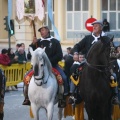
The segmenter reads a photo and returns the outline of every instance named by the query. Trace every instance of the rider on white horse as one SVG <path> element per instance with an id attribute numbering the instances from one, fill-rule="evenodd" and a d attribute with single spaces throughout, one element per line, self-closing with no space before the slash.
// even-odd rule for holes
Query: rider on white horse
<path id="1" fill-rule="evenodd" d="M 68 83 L 67 78 L 65 74 L 62 69 L 58 66 L 58 62 L 62 60 L 63 56 L 63 55 L 60 43 L 58 40 L 51 36 L 50 35 L 50 31 L 48 27 L 47 26 L 43 26 L 39 29 L 37 30 L 40 32 L 41 36 L 41 38 L 39 39 L 34 38 L 34 39 L 31 45 L 29 46 L 33 48 L 33 50 L 34 50 L 39 47 L 43 48 L 46 47 L 45 51 L 51 63 L 53 68 L 57 69 L 60 73 L 63 79 L 64 83 L 64 95 L 67 95 L 68 93 Z M 29 103 L 28 99 L 28 95 L 27 94 L 25 99 L 26 99 L 23 104 L 24 105 L 28 105 Z M 63 100 L 64 105 L 60 105 L 62 106 L 65 106 L 65 101 Z"/>

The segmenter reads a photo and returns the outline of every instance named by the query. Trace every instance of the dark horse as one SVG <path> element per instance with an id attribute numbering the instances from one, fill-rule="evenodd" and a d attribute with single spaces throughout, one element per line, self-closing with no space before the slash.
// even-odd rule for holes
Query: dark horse
<path id="1" fill-rule="evenodd" d="M 4 114 L 4 101 L 5 89 L 5 85 L 6 79 L 3 71 L 0 69 L 0 120 L 3 120 Z"/>
<path id="2" fill-rule="evenodd" d="M 109 69 L 110 63 L 110 57 L 111 49 L 113 46 L 113 37 L 111 40 L 109 37 L 105 36 L 104 37 L 100 37 L 100 40 L 93 45 L 89 51 L 86 59 L 86 63 L 83 69 L 82 76 L 81 74 L 80 88 L 80 92 L 83 99 L 85 103 L 85 105 L 89 120 L 111 120 L 111 94 L 112 94 L 110 86 L 110 67 Z"/>

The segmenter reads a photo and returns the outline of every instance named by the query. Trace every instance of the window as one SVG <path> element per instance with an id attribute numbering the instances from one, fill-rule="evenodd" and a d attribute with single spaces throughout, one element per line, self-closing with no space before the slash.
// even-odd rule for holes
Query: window
<path id="1" fill-rule="evenodd" d="M 117 30 L 115 31 L 120 30 L 120 0 L 102 0 L 102 19 L 107 19 L 110 24 L 110 30 Z"/>
<path id="2" fill-rule="evenodd" d="M 66 24 L 67 22 L 66 27 L 66 32 L 67 30 L 66 37 L 68 39 L 73 39 L 71 40 L 75 39 L 80 38 L 81 34 L 83 35 L 83 32 L 86 31 L 85 25 L 85 21 L 89 18 L 88 13 L 89 12 L 88 9 L 88 0 L 66 0 Z"/>

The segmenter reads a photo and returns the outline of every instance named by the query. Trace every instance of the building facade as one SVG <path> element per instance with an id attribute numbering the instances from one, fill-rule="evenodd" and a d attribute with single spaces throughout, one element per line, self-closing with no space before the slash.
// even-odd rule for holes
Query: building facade
<path id="1" fill-rule="evenodd" d="M 110 24 L 110 32 L 115 35 L 115 40 L 119 40 L 120 36 L 119 32 L 120 28 L 120 0 L 52 0 L 52 7 L 53 11 L 54 23 L 57 29 L 61 39 L 60 41 L 63 47 L 64 46 L 72 46 L 77 42 L 81 40 L 85 35 L 90 34 L 90 32 L 86 30 L 85 24 L 86 20 L 92 17 L 97 19 L 100 20 L 107 19 Z M 33 29 L 30 25 L 29 21 L 26 20 L 26 21 L 21 24 L 17 24 L 19 23 L 15 20 L 15 5 L 16 0 L 13 0 L 12 17 L 13 20 L 14 18 L 15 28 L 15 33 L 11 38 L 11 47 L 15 47 L 16 44 L 21 42 L 26 44 L 26 48 L 31 43 L 34 35 L 33 33 Z M 8 35 L 7 31 L 4 30 L 5 27 L 3 18 L 8 15 L 8 9 L 7 11 L 8 4 L 8 0 L 0 0 L 0 21 L 1 25 L 0 30 L 0 43 L 3 47 L 4 46 L 8 45 Z M 35 22 L 37 38 L 41 37 L 37 30 L 41 25 L 42 24 L 44 24 L 48 25 L 51 31 L 51 33 L 54 37 L 54 33 L 52 25 L 50 20 L 48 16 L 47 4 L 47 0 L 45 0 L 45 18 L 43 22 L 44 23 L 39 24 Z"/>

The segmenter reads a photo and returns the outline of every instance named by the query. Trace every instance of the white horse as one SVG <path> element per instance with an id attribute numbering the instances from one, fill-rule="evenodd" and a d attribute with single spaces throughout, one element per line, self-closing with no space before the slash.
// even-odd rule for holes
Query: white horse
<path id="1" fill-rule="evenodd" d="M 54 108 L 55 100 L 57 94 L 58 86 L 55 76 L 52 72 L 52 67 L 50 62 L 45 52 L 45 48 L 43 49 L 41 48 L 37 48 L 34 52 L 31 47 L 30 50 L 30 51 L 32 55 L 31 63 L 33 66 L 34 74 L 31 79 L 29 86 L 28 92 L 29 100 L 30 98 L 32 112 L 35 120 L 39 120 L 39 110 L 40 108 L 44 108 L 46 111 L 48 120 L 52 120 L 53 116 L 53 112 Z M 57 119 L 61 120 L 62 118 L 62 108 L 59 108 L 59 118 Z"/>

